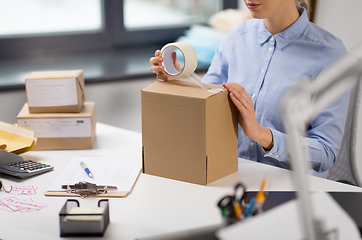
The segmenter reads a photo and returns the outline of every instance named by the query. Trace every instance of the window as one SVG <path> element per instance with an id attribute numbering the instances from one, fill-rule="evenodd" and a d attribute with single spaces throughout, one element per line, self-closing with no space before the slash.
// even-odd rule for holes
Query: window
<path id="1" fill-rule="evenodd" d="M 126 47 L 140 45 L 162 44 L 173 41 L 183 34 L 192 23 L 207 23 L 207 19 L 214 13 L 225 8 L 236 8 L 238 0 L 104 0 L 0 0 L 0 21 L 4 24 L 0 24 L 0 57 L 34 54 L 39 55 L 51 53 L 66 53 L 78 51 L 85 51 L 118 47 Z"/>
<path id="2" fill-rule="evenodd" d="M 7 37 L 16 36 L 18 37 L 30 35 L 32 36 L 37 35 L 64 34 L 69 33 L 96 32 L 102 31 L 104 25 L 102 17 L 102 0 L 38 0 L 0 0 L 0 22 L 7 24 L 0 24 L 0 37 Z"/>
<path id="3" fill-rule="evenodd" d="M 223 5 L 221 0 L 124 0 L 124 25 L 127 30 L 131 30 L 149 28 L 171 27 L 178 26 L 187 26 L 196 23 L 206 23 L 209 18 L 215 13 L 222 10 Z"/>

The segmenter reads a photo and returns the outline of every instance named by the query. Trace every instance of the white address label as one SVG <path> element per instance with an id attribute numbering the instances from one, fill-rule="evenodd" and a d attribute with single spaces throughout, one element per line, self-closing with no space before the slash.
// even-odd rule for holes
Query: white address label
<path id="1" fill-rule="evenodd" d="M 74 77 L 70 79 L 57 79 L 35 80 L 26 80 L 26 88 L 29 107 L 44 107 L 67 106 L 76 105 L 78 104 L 76 80 Z"/>
<path id="2" fill-rule="evenodd" d="M 91 118 L 58 118 L 56 119 L 18 119 L 18 125 L 20 126 L 34 131 L 35 137 L 40 138 L 55 138 L 78 137 L 91 137 L 92 133 L 91 126 Z"/>

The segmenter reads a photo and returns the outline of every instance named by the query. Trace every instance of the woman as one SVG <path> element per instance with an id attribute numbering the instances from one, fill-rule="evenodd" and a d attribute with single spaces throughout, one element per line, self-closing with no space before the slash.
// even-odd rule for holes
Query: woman
<path id="1" fill-rule="evenodd" d="M 243 0 L 255 19 L 248 20 L 244 22 L 231 32 L 217 49 L 209 70 L 203 78 L 204 82 L 223 85 L 230 93 L 230 97 L 239 111 L 239 157 L 289 169 L 290 165 L 287 142 L 278 108 L 284 93 L 298 81 L 302 79 L 310 81 L 317 77 L 321 72 L 346 53 L 346 49 L 341 41 L 326 31 L 309 22 L 305 8 L 300 6 L 305 2 L 299 1 L 297 6 L 294 0 Z M 307 136 L 303 142 L 308 146 L 313 174 L 322 177 L 327 177 L 328 169 L 333 166 L 340 144 L 343 133 L 346 112 L 348 101 L 348 93 L 322 112 L 311 122 L 307 129 Z M 163 61 L 159 49 L 150 60 L 152 72 L 156 73 L 159 79 L 168 80 L 162 73 L 163 66 L 157 66 Z"/>

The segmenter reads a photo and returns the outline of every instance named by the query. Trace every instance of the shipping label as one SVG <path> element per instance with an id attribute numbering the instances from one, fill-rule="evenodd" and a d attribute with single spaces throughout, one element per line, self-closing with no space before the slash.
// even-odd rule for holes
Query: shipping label
<path id="1" fill-rule="evenodd" d="M 71 78 L 69 79 L 53 79 L 31 80 L 26 80 L 26 86 L 27 96 L 29 107 L 46 107 L 67 106 L 78 105 L 77 90 L 77 83 L 76 78 Z"/>
<path id="2" fill-rule="evenodd" d="M 34 131 L 35 137 L 40 138 L 57 138 L 80 137 L 91 137 L 92 133 L 91 120 L 90 118 L 57 118 L 55 119 L 18 119 L 18 125 L 20 126 Z"/>

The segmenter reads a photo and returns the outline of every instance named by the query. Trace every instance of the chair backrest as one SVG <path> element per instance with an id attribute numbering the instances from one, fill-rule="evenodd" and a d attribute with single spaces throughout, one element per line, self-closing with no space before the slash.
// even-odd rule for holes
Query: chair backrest
<path id="1" fill-rule="evenodd" d="M 333 180 L 347 183 L 355 185 L 362 186 L 362 125 L 362 111 L 360 102 L 361 100 L 362 85 L 359 80 L 355 87 L 350 90 L 350 96 L 345 125 L 344 133 L 343 135 L 340 149 L 337 155 L 336 161 L 334 165 L 330 170 L 327 178 Z M 360 134 L 357 133 L 359 129 Z M 360 161 L 357 161 L 359 157 Z"/>
<path id="2" fill-rule="evenodd" d="M 353 116 L 352 126 L 351 143 L 351 160 L 352 172 L 358 186 L 362 186 L 362 107 L 361 103 L 362 99 L 362 85 L 361 81 L 362 77 L 360 74 L 359 79 L 360 77 L 357 87 L 356 99 L 354 108 L 355 110 Z"/>

